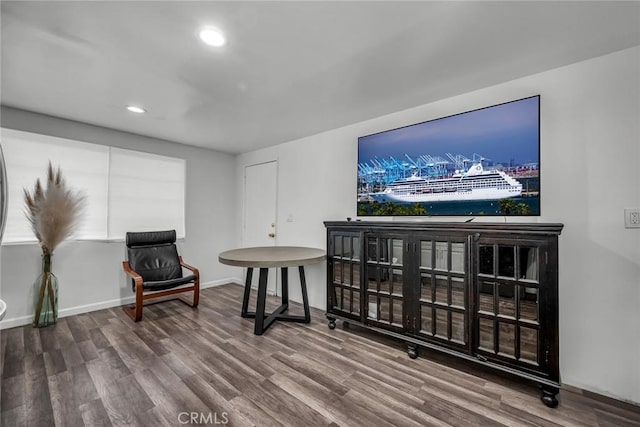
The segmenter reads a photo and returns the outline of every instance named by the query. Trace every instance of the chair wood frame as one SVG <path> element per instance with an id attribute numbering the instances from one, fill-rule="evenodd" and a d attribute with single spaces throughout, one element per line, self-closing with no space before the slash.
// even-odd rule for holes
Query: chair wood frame
<path id="1" fill-rule="evenodd" d="M 160 291 L 150 291 L 150 293 L 144 293 L 143 284 L 143 278 L 131 268 L 129 261 L 123 261 L 123 268 L 126 274 L 134 280 L 135 292 L 135 304 L 122 307 L 124 312 L 135 322 L 139 322 L 142 318 L 144 302 L 151 299 L 159 298 L 193 291 L 193 298 L 191 303 L 183 298 L 178 297 L 174 298 L 194 308 L 199 305 L 200 275 L 198 269 L 184 262 L 182 257 L 179 256 L 180 265 L 186 269 L 190 270 L 194 274 L 196 278 L 192 286 L 182 286 L 178 288 Z"/>

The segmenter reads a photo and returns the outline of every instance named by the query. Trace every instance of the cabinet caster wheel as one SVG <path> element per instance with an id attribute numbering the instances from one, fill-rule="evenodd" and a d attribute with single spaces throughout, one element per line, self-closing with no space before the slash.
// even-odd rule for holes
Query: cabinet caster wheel
<path id="1" fill-rule="evenodd" d="M 550 390 L 542 389 L 541 401 L 548 407 L 553 408 L 557 407 L 559 402 L 558 401 L 556 396 L 558 392 L 558 390 Z"/>
<path id="2" fill-rule="evenodd" d="M 409 344 L 407 354 L 408 352 L 408 356 L 412 359 L 416 359 L 418 356 L 418 349 L 417 345 L 411 344 Z"/>
<path id="3" fill-rule="evenodd" d="M 335 329 L 336 325 L 336 320 L 334 319 L 330 319 L 328 324 L 328 328 L 332 330 Z"/>

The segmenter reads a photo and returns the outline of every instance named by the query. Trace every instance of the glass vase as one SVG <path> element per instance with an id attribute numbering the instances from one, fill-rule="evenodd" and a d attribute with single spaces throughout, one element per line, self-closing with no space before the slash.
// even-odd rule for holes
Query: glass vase
<path id="1" fill-rule="evenodd" d="M 33 327 L 44 327 L 50 325 L 55 324 L 58 316 L 58 279 L 51 271 L 51 254 L 46 254 L 42 256 L 42 271 L 34 283 L 34 314 Z"/>

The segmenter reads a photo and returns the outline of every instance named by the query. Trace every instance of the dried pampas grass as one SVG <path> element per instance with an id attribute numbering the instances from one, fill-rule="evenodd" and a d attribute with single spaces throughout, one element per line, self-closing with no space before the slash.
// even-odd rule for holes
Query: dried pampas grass
<path id="1" fill-rule="evenodd" d="M 77 225 L 84 207 L 85 198 L 81 193 L 67 188 L 60 168 L 54 169 L 49 161 L 47 176 L 46 188 L 42 186 L 38 178 L 32 193 L 24 188 L 24 195 L 26 208 L 25 213 L 34 233 L 40 244 L 44 255 L 50 255 L 61 242 L 73 234 L 74 229 Z"/>

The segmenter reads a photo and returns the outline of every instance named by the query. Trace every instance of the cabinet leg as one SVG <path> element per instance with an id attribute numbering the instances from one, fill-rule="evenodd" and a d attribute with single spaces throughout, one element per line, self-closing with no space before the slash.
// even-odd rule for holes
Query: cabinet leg
<path id="1" fill-rule="evenodd" d="M 416 359 L 418 356 L 418 347 L 417 345 L 412 343 L 408 343 L 408 352 L 407 350 L 408 356 L 412 359 Z"/>
<path id="2" fill-rule="evenodd" d="M 558 388 L 546 386 L 541 386 L 541 400 L 547 407 L 554 408 L 558 406 L 557 393 L 558 395 L 559 390 Z"/>
<path id="3" fill-rule="evenodd" d="M 336 325 L 336 319 L 332 318 L 328 318 L 328 328 L 332 330 L 335 329 Z"/>

